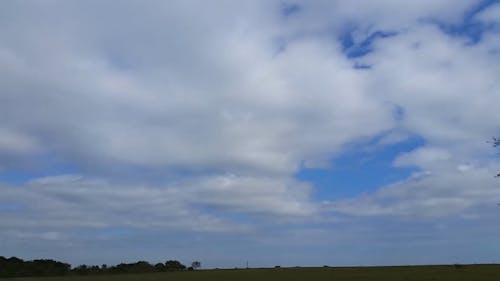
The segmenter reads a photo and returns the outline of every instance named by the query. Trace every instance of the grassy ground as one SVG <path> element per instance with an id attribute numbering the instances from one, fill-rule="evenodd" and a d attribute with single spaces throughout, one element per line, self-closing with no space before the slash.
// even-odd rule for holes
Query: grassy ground
<path id="1" fill-rule="evenodd" d="M 162 273 L 122 275 L 88 276 L 57 277 L 43 278 L 9 278 L 1 280 L 33 281 L 153 281 L 236 281 L 240 280 L 272 281 L 319 281 L 324 280 L 347 281 L 429 281 L 449 281 L 453 280 L 462 281 L 500 281 L 500 265 L 465 265 L 460 267 L 450 266 L 412 266 L 390 267 L 363 267 L 293 268 L 259 269 L 221 270 L 200 270 L 192 272 Z"/>

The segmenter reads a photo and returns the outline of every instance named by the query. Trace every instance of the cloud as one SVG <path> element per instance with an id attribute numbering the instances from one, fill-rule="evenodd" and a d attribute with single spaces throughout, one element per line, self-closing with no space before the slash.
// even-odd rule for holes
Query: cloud
<path id="1" fill-rule="evenodd" d="M 474 3 L 465 1 L 458 3 L 449 0 L 429 1 L 421 1 L 409 3 L 391 0 L 385 0 L 376 2 L 367 0 L 345 1 L 294 1 L 301 9 L 291 17 L 286 19 L 286 25 L 284 34 L 301 37 L 322 34 L 328 36 L 338 36 L 347 29 L 355 29 L 356 39 L 363 40 L 376 31 L 403 31 L 421 21 L 430 20 L 437 20 L 449 23 L 459 22 L 462 16 Z"/>
<path id="2" fill-rule="evenodd" d="M 391 127 L 391 116 L 385 104 L 369 96 L 366 91 L 366 75 L 352 68 L 350 62 L 331 45 L 318 38 L 295 43 L 277 56 L 273 43 L 273 31 L 263 32 L 252 11 L 242 13 L 241 25 L 228 24 L 235 16 L 210 9 L 196 21 L 189 21 L 190 5 L 175 3 L 168 10 L 142 5 L 135 10 L 126 3 L 120 8 L 124 14 L 112 14 L 110 18 L 94 18 L 94 11 L 84 4 L 74 16 L 79 20 L 67 25 L 45 19 L 51 12 L 50 7 L 40 7 L 44 12 L 34 18 L 27 18 L 17 35 L 9 33 L 8 26 L 2 32 L 12 38 L 0 48 L 9 56 L 3 58 L 3 93 L 7 101 L 1 111 L 8 125 L 36 138 L 46 154 L 55 154 L 95 173 L 105 173 L 109 167 L 144 167 L 148 169 L 206 171 L 222 173 L 290 175 L 297 170 L 301 161 L 313 161 L 337 150 L 345 143 L 362 136 L 369 136 Z M 151 13 L 146 23 L 127 19 L 141 16 L 140 12 Z M 47 38 L 39 39 L 38 29 L 47 30 Z M 71 13 L 76 8 L 68 4 L 61 7 Z M 97 14 L 109 12 L 105 4 Z M 48 50 L 41 56 L 40 43 Z M 56 13 L 65 21 L 70 21 L 63 13 Z M 35 25 L 36 20 L 42 20 L 42 25 Z M 20 9 L 19 14 L 30 12 Z M 208 25 L 212 31 L 206 35 Z"/>
<path id="3" fill-rule="evenodd" d="M 494 203 L 498 197 L 491 175 L 496 174 L 494 151 L 484 142 L 500 132 L 498 67 L 500 43 L 495 25 L 496 5 L 471 16 L 486 26 L 480 41 L 472 43 L 467 38 L 447 33 L 434 23 L 458 24 L 474 5 L 474 1 L 358 1 L 297 1 L 284 5 L 282 1 L 220 2 L 212 6 L 198 1 L 109 2 L 95 1 L 77 2 L 55 1 L 47 3 L 2 3 L 0 18 L 0 118 L 0 169 L 7 171 L 37 171 L 32 180 L 15 185 L 7 182 L 1 185 L 2 204 L 13 207 L 0 208 L 0 220 L 12 237 L 34 237 L 72 241 L 71 233 L 89 229 L 127 228 L 197 233 L 257 233 L 270 222 L 328 223 L 342 218 L 402 216 L 429 217 L 466 216 L 481 205 Z M 416 169 L 416 176 L 352 198 L 321 205 L 315 196 L 316 184 L 299 182 L 294 177 L 304 167 L 326 167 L 352 143 L 368 143 L 374 139 L 381 148 L 402 142 L 416 135 L 424 144 L 395 158 L 394 167 L 412 166 Z M 347 34 L 363 52 L 351 58 L 342 39 Z M 77 175 L 65 175 L 69 168 Z"/>
<path id="4" fill-rule="evenodd" d="M 500 193 L 497 182 L 493 177 L 494 171 L 493 167 L 475 167 L 462 165 L 443 169 L 438 173 L 429 172 L 418 174 L 407 180 L 382 188 L 375 192 L 352 199 L 339 201 L 330 206 L 332 210 L 345 214 L 365 216 L 381 216 L 440 217 L 460 214 L 465 216 L 473 214 L 479 216 L 483 215 L 476 209 L 484 209 L 497 204 L 500 199 Z"/>
<path id="5" fill-rule="evenodd" d="M 76 228 L 104 228 L 114 226 L 137 228 L 188 229 L 195 231 L 236 231 L 239 226 L 212 216 L 203 214 L 189 207 L 182 196 L 177 195 L 177 190 L 170 188 L 164 188 L 136 185 L 113 184 L 104 180 L 95 180 L 70 175 L 41 178 L 19 186 L 1 186 L 3 197 L 3 201 L 20 206 L 15 212 L 2 212 L 2 223 L 6 228 L 53 229 L 58 231 Z"/>
<path id="6" fill-rule="evenodd" d="M 196 205 L 205 205 L 214 207 L 219 209 L 239 212 L 260 214 L 269 218 L 273 216 L 303 217 L 308 218 L 317 212 L 316 207 L 310 200 L 311 187 L 306 184 L 291 181 L 287 179 L 265 178 L 243 177 L 232 175 L 225 175 L 208 178 L 199 179 L 187 183 L 187 186 L 181 186 L 178 192 L 188 192 L 189 196 L 187 200 Z"/>
<path id="7" fill-rule="evenodd" d="M 487 51 L 494 47 L 494 42 L 486 41 L 470 47 L 456 38 L 451 38 L 434 26 L 419 23 L 418 19 L 438 16 L 451 22 L 466 6 L 457 5 L 443 13 L 450 1 L 436 1 L 420 3 L 414 7 L 388 1 L 386 8 L 363 1 L 347 4 L 334 3 L 328 4 L 319 1 L 305 6 L 294 14 L 293 20 L 313 22 L 307 13 L 332 12 L 342 20 L 368 18 L 377 24 L 367 29 L 367 35 L 379 29 L 397 27 L 398 35 L 373 42 L 373 52 L 357 60 L 373 67 L 367 71 L 353 69 L 353 61 L 345 57 L 336 41 L 329 41 L 322 35 L 303 37 L 288 43 L 285 49 L 277 53 L 273 43 L 278 33 L 301 32 L 293 22 L 283 25 L 273 14 L 273 4 L 254 3 L 234 15 L 232 4 L 227 3 L 220 9 L 207 9 L 194 22 L 192 4 L 174 2 L 167 5 L 137 5 L 127 2 L 119 7 L 121 13 L 113 13 L 105 3 L 94 14 L 93 4 L 56 4 L 68 12 L 54 15 L 66 25 L 52 19 L 53 11 L 50 5 L 40 5 L 41 13 L 28 17 L 6 17 L 13 24 L 4 26 L 1 31 L 8 39 L 1 46 L 3 100 L 1 113 L 5 123 L 4 133 L 0 143 L 10 151 L 57 156 L 97 177 L 113 175 L 125 176 L 133 169 L 155 170 L 154 175 L 184 173 L 200 186 L 209 186 L 227 174 L 237 174 L 245 182 L 255 181 L 249 189 L 264 189 L 271 181 L 277 192 L 290 183 L 290 179 L 303 163 L 321 163 L 340 152 L 346 143 L 392 131 L 410 132 L 425 139 L 429 146 L 400 157 L 396 164 L 413 163 L 425 170 L 424 152 L 434 150 L 449 155 L 485 153 L 478 140 L 499 130 L 494 121 L 497 80 L 494 74 L 496 65 Z M 32 15 L 30 7 L 16 7 L 19 15 Z M 396 104 L 404 115 L 395 118 L 392 111 Z M 227 205 L 239 209 L 230 198 L 221 198 Z M 128 21 L 147 14 L 147 21 Z M 321 16 L 321 26 L 328 26 L 328 17 Z M 389 23 L 384 21 L 387 13 L 395 15 Z M 263 8 L 267 12 L 256 17 Z"/>
<path id="8" fill-rule="evenodd" d="M 493 121 L 496 113 L 493 109 L 497 97 L 493 94 L 499 86 L 493 73 L 497 66 L 493 62 L 500 58 L 496 55 L 490 54 L 487 50 L 491 47 L 489 42 L 480 42 L 478 46 L 470 46 L 458 38 L 453 39 L 442 33 L 436 27 L 424 25 L 412 31 L 393 38 L 389 38 L 376 44 L 377 51 L 372 54 L 374 74 L 374 90 L 384 87 L 387 98 L 395 103 L 403 106 L 404 116 L 403 123 L 408 130 L 422 135 L 430 142 L 448 143 L 452 146 L 465 147 L 463 142 L 470 141 L 470 137 L 485 137 L 489 133 L 498 131 L 498 125 Z M 390 83 L 378 86 L 376 84 L 386 81 L 391 76 Z"/>
<path id="9" fill-rule="evenodd" d="M 495 93 L 499 92 L 500 88 L 495 74 L 498 70 L 499 55 L 490 51 L 498 48 L 498 43 L 487 38 L 497 31 L 489 31 L 485 33 L 485 39 L 471 46 L 465 38 L 448 36 L 437 27 L 424 22 L 394 36 L 374 43 L 374 51 L 359 60 L 371 66 L 372 90 L 400 107 L 403 114 L 397 125 L 399 130 L 421 136 L 425 141 L 424 145 L 412 151 L 401 154 L 394 161 L 395 167 L 408 166 L 416 167 L 420 172 L 413 178 L 384 187 L 377 191 L 365 194 L 351 200 L 342 200 L 335 203 L 333 209 L 343 213 L 358 215 L 436 216 L 463 215 L 472 209 L 494 204 L 499 198 L 497 183 L 492 177 L 498 164 L 490 159 L 496 151 L 486 144 L 491 135 L 500 132 L 496 104 L 500 101 Z"/>
<path id="10" fill-rule="evenodd" d="M 36 140 L 29 136 L 14 132 L 12 131 L 4 130 L 0 132 L 0 153 L 19 154 L 31 154 L 36 152 L 41 149 L 38 144 Z"/>
<path id="11" fill-rule="evenodd" d="M 500 14 L 500 5 L 498 4 L 494 4 L 494 5 L 483 11 L 476 16 L 479 20 L 490 24 L 494 24 L 498 25 L 500 22 L 499 18 Z"/>
<path id="12" fill-rule="evenodd" d="M 18 207 L 0 213 L 5 228 L 47 228 L 56 230 L 78 228 L 90 228 L 125 227 L 142 229 L 181 230 L 208 232 L 230 232 L 248 230 L 253 227 L 252 221 L 245 223 L 229 218 L 224 214 L 233 212 L 267 217 L 271 221 L 287 220 L 299 217 L 308 218 L 316 212 L 315 207 L 309 200 L 310 187 L 305 184 L 271 178 L 240 177 L 233 175 L 219 176 L 190 180 L 163 186 L 158 186 L 139 184 L 119 184 L 100 179 L 90 179 L 75 175 L 60 176 L 39 178 L 22 185 L 1 185 L 2 203 Z"/>
<path id="13" fill-rule="evenodd" d="M 448 160 L 451 156 L 447 151 L 440 149 L 433 148 L 429 147 L 423 147 L 425 148 L 420 148 L 412 151 L 408 153 L 400 155 L 394 162 L 394 166 L 410 166 L 414 165 L 420 167 L 428 167 L 431 165 L 439 165 L 440 162 Z"/>

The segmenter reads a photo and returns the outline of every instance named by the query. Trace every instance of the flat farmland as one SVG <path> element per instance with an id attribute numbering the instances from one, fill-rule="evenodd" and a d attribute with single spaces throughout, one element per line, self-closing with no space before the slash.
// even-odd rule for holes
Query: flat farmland
<path id="1" fill-rule="evenodd" d="M 55 277 L 43 277 L 7 278 L 1 280 L 35 281 L 156 281 L 241 281 L 319 281 L 325 280 L 346 281 L 450 281 L 454 280 L 467 281 L 500 281 L 500 265 L 464 265 L 458 266 L 448 265 L 426 266 L 403 266 L 381 267 L 308 267 L 280 268 L 246 269 L 220 269 L 165 273 L 113 275 L 77 276 Z"/>

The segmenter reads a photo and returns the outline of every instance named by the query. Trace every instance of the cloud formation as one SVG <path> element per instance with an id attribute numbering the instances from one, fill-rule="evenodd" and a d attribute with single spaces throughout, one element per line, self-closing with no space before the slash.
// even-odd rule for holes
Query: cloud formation
<path id="1" fill-rule="evenodd" d="M 49 240 L 68 236 L 68 231 L 117 227 L 214 233 L 257 232 L 269 223 L 328 223 L 337 219 L 392 216 L 439 217 L 477 215 L 482 204 L 491 204 L 500 198 L 492 178 L 499 164 L 494 151 L 484 142 L 499 133 L 500 82 L 498 78 L 500 57 L 498 4 L 486 5 L 472 1 L 365 1 L 318 1 L 285 2 L 277 1 L 220 1 L 211 5 L 201 1 L 138 2 L 68 1 L 1 3 L 0 17 L 0 172 L 11 178 L 18 172 L 33 175 L 21 183 L 6 179 L 0 186 L 0 220 L 12 239 L 38 234 Z M 416 171 L 413 177 L 348 199 L 314 197 L 319 187 L 295 178 L 302 168 L 326 168 L 353 143 L 367 143 L 378 138 L 380 147 L 402 142 L 412 135 L 423 139 L 422 146 L 396 156 L 393 168 L 410 167 Z M 459 26 L 479 26 L 473 35 Z"/>

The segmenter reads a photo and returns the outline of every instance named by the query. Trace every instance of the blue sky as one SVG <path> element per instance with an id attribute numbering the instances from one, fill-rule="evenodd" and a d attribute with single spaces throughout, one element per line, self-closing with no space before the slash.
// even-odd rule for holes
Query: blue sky
<path id="1" fill-rule="evenodd" d="M 500 79 L 500 1 L 431 0 L 409 2 L 356 0 L 348 1 L 218 1 L 209 5 L 195 1 L 110 2 L 94 1 L 13 2 L 0 4 L 0 219 L 0 255 L 27 258 L 54 258 L 75 264 L 112 264 L 129 261 L 200 260 L 205 267 L 266 266 L 371 265 L 500 262 L 499 224 L 500 181 L 494 178 L 500 168 L 499 152 L 486 142 L 500 133 Z"/>
<path id="2" fill-rule="evenodd" d="M 297 173 L 297 178 L 303 181 L 312 182 L 316 188 L 316 192 L 315 196 L 320 200 L 329 200 L 352 197 L 364 193 L 369 192 L 379 187 L 407 179 L 413 173 L 419 171 L 415 168 L 409 167 L 394 167 L 393 162 L 399 154 L 410 151 L 422 145 L 423 141 L 417 137 L 413 137 L 395 144 L 382 147 L 377 147 L 376 142 L 359 144 L 348 148 L 340 155 L 331 160 L 331 166 L 327 168 L 303 168 Z"/>

